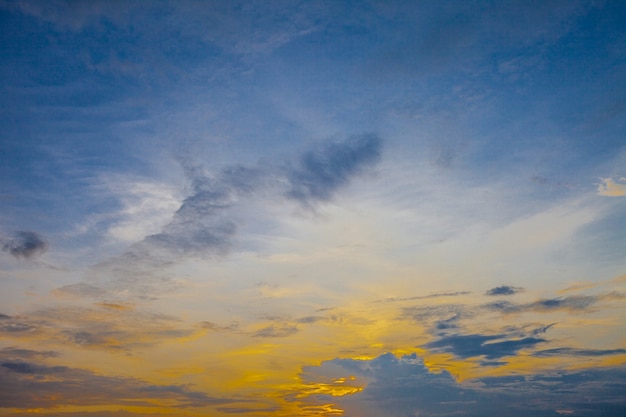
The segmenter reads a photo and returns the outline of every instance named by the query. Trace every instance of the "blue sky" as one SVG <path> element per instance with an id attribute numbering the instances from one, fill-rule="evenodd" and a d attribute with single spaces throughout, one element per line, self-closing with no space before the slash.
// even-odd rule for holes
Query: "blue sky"
<path id="1" fill-rule="evenodd" d="M 626 7 L 619 1 L 466 2 L 342 1 L 54 1 L 0 1 L 0 204 L 0 416 L 27 415 L 117 417 L 162 415 L 391 416 L 489 415 L 499 403 L 512 415 L 622 416 L 626 355 L 624 332 L 626 188 Z"/>

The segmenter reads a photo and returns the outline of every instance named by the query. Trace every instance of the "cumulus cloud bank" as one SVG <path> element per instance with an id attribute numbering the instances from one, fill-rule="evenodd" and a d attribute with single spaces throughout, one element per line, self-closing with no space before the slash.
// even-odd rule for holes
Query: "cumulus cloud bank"
<path id="1" fill-rule="evenodd" d="M 626 386 L 626 371 L 623 367 L 544 374 L 538 374 L 530 378 L 518 375 L 484 378 L 459 383 L 448 371 L 436 373 L 429 370 L 420 357 L 414 354 L 397 357 L 388 353 L 370 360 L 338 359 L 323 362 L 318 366 L 304 367 L 302 377 L 309 384 L 324 383 L 330 379 L 337 381 L 345 379 L 361 380 L 365 386 L 351 395 L 336 397 L 325 395 L 312 396 L 314 401 L 321 404 L 331 402 L 345 410 L 344 415 L 349 416 L 377 417 L 381 415 L 393 417 L 418 416 L 423 417 L 446 416 L 516 416 L 520 417 L 530 415 L 557 416 L 556 403 L 559 410 L 570 410 L 576 416 L 598 416 L 609 417 L 621 415 L 626 411 L 626 401 L 622 395 Z M 524 401 L 519 401 L 520 395 L 524 395 Z"/>

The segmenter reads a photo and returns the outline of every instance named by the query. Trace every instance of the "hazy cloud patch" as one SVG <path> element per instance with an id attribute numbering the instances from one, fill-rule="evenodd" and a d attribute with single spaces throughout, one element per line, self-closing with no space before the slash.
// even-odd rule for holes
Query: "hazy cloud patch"
<path id="1" fill-rule="evenodd" d="M 314 206 L 316 203 L 329 201 L 341 187 L 345 186 L 353 177 L 362 173 L 364 169 L 377 163 L 381 157 L 382 140 L 372 133 L 353 137 L 344 142 L 330 143 L 317 150 L 307 152 L 302 155 L 299 162 L 287 175 L 290 185 L 286 195 L 308 207 Z"/>
<path id="2" fill-rule="evenodd" d="M 500 287 L 495 287 L 491 289 L 486 292 L 486 295 L 490 296 L 511 295 L 516 294 L 522 291 L 523 289 L 519 287 L 505 286 L 498 286 Z"/>
<path id="3" fill-rule="evenodd" d="M 31 231 L 16 231 L 12 238 L 4 240 L 2 243 L 2 250 L 9 253 L 16 258 L 21 259 L 32 259 L 42 254 L 47 250 L 48 246 L 47 242 L 43 238 L 43 237 L 36 233 Z"/>
<path id="4" fill-rule="evenodd" d="M 290 324 L 275 324 L 263 328 L 255 332 L 253 336 L 257 337 L 270 338 L 278 338 L 290 336 L 298 332 L 299 330 L 297 326 Z"/>
<path id="5" fill-rule="evenodd" d="M 384 299 L 373 301 L 377 303 L 382 302 L 392 302 L 411 301 L 425 299 L 435 298 L 452 297 L 471 294 L 471 291 L 450 291 L 446 292 L 440 292 L 422 296 L 404 297 L 389 297 Z"/>
<path id="6" fill-rule="evenodd" d="M 35 359 L 42 359 L 59 356 L 58 352 L 52 351 L 38 351 L 27 349 L 20 348 L 16 347 L 8 347 L 0 350 L 0 360 L 12 360 Z"/>

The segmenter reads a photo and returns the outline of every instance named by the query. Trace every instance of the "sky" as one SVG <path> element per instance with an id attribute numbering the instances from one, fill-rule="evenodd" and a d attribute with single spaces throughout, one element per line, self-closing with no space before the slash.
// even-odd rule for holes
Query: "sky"
<path id="1" fill-rule="evenodd" d="M 258 417 L 625 416 L 626 409 L 626 4 L 619 0 L 396 1 L 264 0 L 198 1 L 0 0 L 0 417 L 35 415 L 50 417 Z"/>

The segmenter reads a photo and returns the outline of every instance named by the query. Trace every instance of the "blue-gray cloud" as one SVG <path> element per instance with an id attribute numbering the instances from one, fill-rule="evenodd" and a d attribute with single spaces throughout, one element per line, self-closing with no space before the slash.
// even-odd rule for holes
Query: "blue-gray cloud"
<path id="1" fill-rule="evenodd" d="M 542 357 L 559 356 L 557 357 L 568 356 L 598 357 L 604 356 L 617 355 L 621 355 L 626 354 L 626 349 L 591 349 L 569 348 L 566 347 L 562 348 L 558 348 L 543 350 L 538 351 L 533 353 L 533 356 Z"/>
<path id="2" fill-rule="evenodd" d="M 257 337 L 270 338 L 277 338 L 291 336 L 299 331 L 298 327 L 292 324 L 284 323 L 267 326 L 255 332 L 253 336 Z"/>
<path id="3" fill-rule="evenodd" d="M 48 247 L 47 242 L 37 233 L 30 231 L 17 231 L 11 239 L 7 239 L 2 245 L 2 250 L 9 253 L 13 256 L 19 259 L 31 259 L 40 255 L 46 251 Z"/>
<path id="4" fill-rule="evenodd" d="M 486 295 L 493 296 L 508 295 L 512 295 L 518 293 L 523 290 L 523 289 L 519 287 L 505 286 L 500 286 L 491 289 L 486 292 Z"/>
<path id="5" fill-rule="evenodd" d="M 319 202 L 329 201 L 341 187 L 345 186 L 353 177 L 361 173 L 366 168 L 377 163 L 381 157 L 382 140 L 372 133 L 353 137 L 344 142 L 330 143 L 317 150 L 306 152 L 300 159 L 299 164 L 286 174 L 291 186 L 287 192 L 287 196 L 298 201 L 305 206 L 312 206 Z"/>
<path id="6" fill-rule="evenodd" d="M 345 410 L 345 416 L 377 417 L 381 415 L 392 417 L 420 416 L 425 417 L 457 416 L 468 417 L 497 417 L 501 416 L 524 417 L 529 415 L 558 416 L 563 413 L 587 417 L 617 417 L 626 413 L 626 400 L 623 395 L 626 385 L 626 367 L 539 374 L 528 377 L 519 375 L 471 380 L 459 383 L 446 371 L 435 373 L 430 371 L 416 354 L 399 357 L 386 354 L 370 360 L 336 359 L 324 362 L 317 366 L 304 367 L 301 377 L 305 383 L 323 382 L 352 375 L 367 378 L 370 382 L 359 393 L 342 397 L 333 397 L 322 395 L 311 396 L 310 401 L 316 404 L 332 403 Z"/>
<path id="7" fill-rule="evenodd" d="M 534 347 L 540 343 L 546 342 L 545 338 L 527 337 L 519 339 L 508 339 L 508 335 L 503 334 L 495 335 L 489 335 L 471 334 L 469 335 L 456 335 L 446 336 L 432 342 L 426 344 L 425 347 L 434 351 L 438 351 L 449 352 L 460 358 L 481 357 L 488 359 L 499 359 L 504 357 L 516 355 L 520 350 Z"/>

